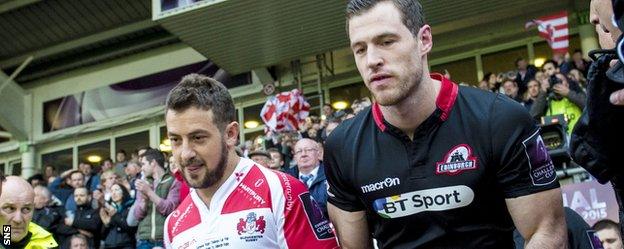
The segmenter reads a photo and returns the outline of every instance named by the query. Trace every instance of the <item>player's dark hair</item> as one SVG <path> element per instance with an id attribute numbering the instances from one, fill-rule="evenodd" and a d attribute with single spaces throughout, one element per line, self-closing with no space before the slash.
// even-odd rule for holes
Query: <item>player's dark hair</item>
<path id="1" fill-rule="evenodd" d="M 212 111 L 214 123 L 222 132 L 228 124 L 236 120 L 236 115 L 233 101 L 226 87 L 218 81 L 212 78 L 198 74 L 190 74 L 182 78 L 179 84 L 170 91 L 167 97 L 166 104 L 166 111 L 173 110 L 178 112 L 186 110 L 191 107 L 195 107 L 207 111 Z"/>
<path id="2" fill-rule="evenodd" d="M 347 21 L 347 30 L 348 28 L 348 22 L 352 17 L 360 15 L 376 6 L 378 3 L 387 1 L 392 2 L 397 9 L 401 12 L 401 18 L 403 23 L 414 36 L 416 37 L 421 27 L 425 25 L 425 16 L 420 2 L 416 0 L 348 0 L 346 11 Z"/>

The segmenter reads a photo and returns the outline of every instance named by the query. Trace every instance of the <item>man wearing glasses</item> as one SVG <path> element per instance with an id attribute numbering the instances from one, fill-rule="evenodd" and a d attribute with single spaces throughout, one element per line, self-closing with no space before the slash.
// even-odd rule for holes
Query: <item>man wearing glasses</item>
<path id="1" fill-rule="evenodd" d="M 316 201 L 323 213 L 324 217 L 328 217 L 327 212 L 327 182 L 321 162 L 322 155 L 319 146 L 317 142 L 307 138 L 305 138 L 300 140 L 295 144 L 294 155 L 297 165 L 292 171 L 288 173 L 299 179 L 307 186 L 310 193 L 314 200 Z"/>

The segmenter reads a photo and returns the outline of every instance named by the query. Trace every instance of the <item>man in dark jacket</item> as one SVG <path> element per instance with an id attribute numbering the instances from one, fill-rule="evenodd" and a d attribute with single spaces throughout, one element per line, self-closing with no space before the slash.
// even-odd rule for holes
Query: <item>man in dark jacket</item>
<path id="1" fill-rule="evenodd" d="M 63 246 L 72 235 L 79 232 L 78 231 L 64 224 L 63 220 L 65 209 L 58 203 L 51 202 L 52 194 L 46 187 L 39 185 L 34 188 L 35 197 L 34 200 L 35 208 L 33 212 L 33 216 L 32 221 L 40 226 L 52 234 L 59 245 L 63 248 Z"/>
<path id="2" fill-rule="evenodd" d="M 65 218 L 64 223 L 69 226 L 75 229 L 77 234 L 78 233 L 82 234 L 87 237 L 89 248 L 99 248 L 100 234 L 102 226 L 102 222 L 99 215 L 98 210 L 92 208 L 91 203 L 91 197 L 86 187 L 81 187 L 74 190 L 74 199 L 77 205 L 77 209 L 72 217 L 70 216 Z"/>
<path id="3" fill-rule="evenodd" d="M 286 172 L 301 180 L 308 188 L 310 194 L 319 206 L 325 217 L 328 217 L 327 208 L 327 182 L 323 166 L 320 160 L 322 157 L 322 153 L 319 144 L 311 139 L 305 138 L 298 141 L 295 145 L 294 153 L 297 166 Z"/>
<path id="4" fill-rule="evenodd" d="M 574 161 L 591 173 L 600 183 L 611 182 L 614 188 L 619 208 L 620 223 L 624 222 L 624 169 L 620 163 L 621 142 L 624 138 L 624 132 L 621 127 L 624 122 L 624 109 L 622 99 L 619 93 L 623 93 L 624 75 L 622 62 L 618 60 L 618 56 L 614 48 L 622 34 L 624 20 L 621 0 L 614 1 L 619 8 L 615 8 L 610 0 L 591 0 L 590 5 L 590 22 L 596 26 L 600 45 L 603 50 L 590 51 L 590 56 L 594 61 L 588 71 L 588 93 L 587 104 L 577 125 L 573 131 L 570 143 L 570 153 Z M 620 231 L 624 235 L 624 228 Z"/>
<path id="5" fill-rule="evenodd" d="M 518 72 L 515 78 L 515 82 L 517 83 L 518 89 L 518 96 L 522 96 L 527 89 L 527 85 L 530 80 L 535 78 L 535 74 L 537 73 L 537 69 L 535 66 L 528 64 L 528 62 L 523 58 L 519 58 L 515 61 L 515 65 Z"/>

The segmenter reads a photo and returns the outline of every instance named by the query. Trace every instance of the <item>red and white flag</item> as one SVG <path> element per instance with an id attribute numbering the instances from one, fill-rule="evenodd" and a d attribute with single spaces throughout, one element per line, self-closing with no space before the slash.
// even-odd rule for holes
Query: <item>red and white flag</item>
<path id="1" fill-rule="evenodd" d="M 547 16 L 542 17 L 530 21 L 525 24 L 525 29 L 529 30 L 528 29 L 534 26 L 537 26 L 540 36 L 547 40 L 554 53 L 566 54 L 569 44 L 568 16 L 567 11 L 563 11 L 558 13 Z"/>
<path id="2" fill-rule="evenodd" d="M 299 124 L 309 115 L 310 105 L 298 89 L 295 89 L 289 92 L 283 92 L 269 98 L 263 107 L 260 115 L 266 126 L 268 131 L 278 132 L 285 131 L 297 131 L 299 128 Z"/>

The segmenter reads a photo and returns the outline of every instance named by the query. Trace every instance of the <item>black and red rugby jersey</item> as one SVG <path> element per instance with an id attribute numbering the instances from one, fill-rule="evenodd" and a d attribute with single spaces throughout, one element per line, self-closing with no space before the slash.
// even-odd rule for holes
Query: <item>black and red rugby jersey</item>
<path id="1" fill-rule="evenodd" d="M 345 211 L 366 211 L 369 229 L 381 248 L 514 248 L 512 233 L 514 226 L 504 199 L 523 196 L 559 187 L 554 167 L 539 133 L 539 129 L 524 107 L 503 95 L 483 91 L 475 88 L 459 86 L 438 74 L 431 74 L 432 78 L 441 81 L 441 90 L 436 102 L 437 108 L 415 131 L 413 139 L 386 121 L 377 104 L 362 111 L 355 117 L 346 121 L 332 132 L 325 143 L 324 162 L 330 189 L 328 202 Z"/>

